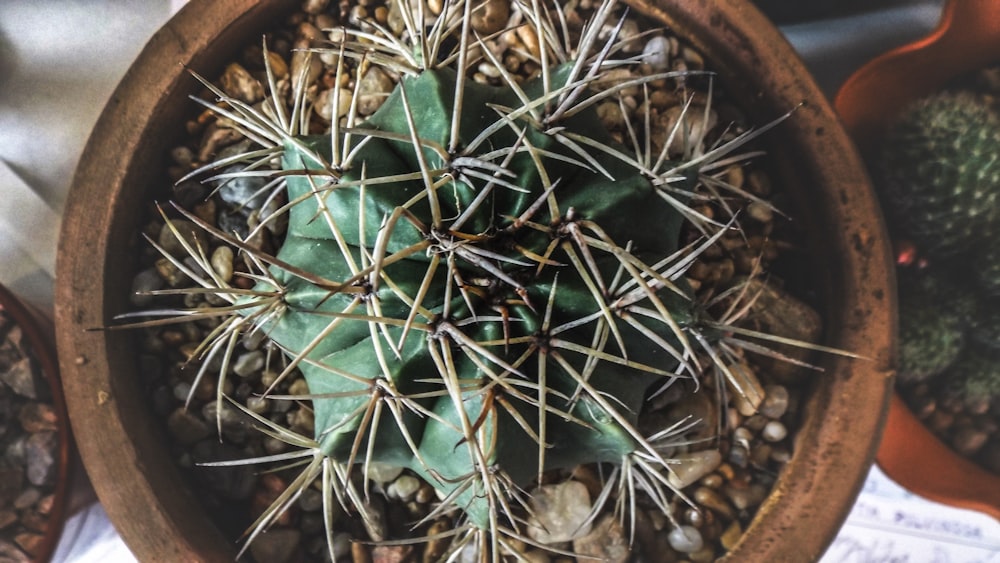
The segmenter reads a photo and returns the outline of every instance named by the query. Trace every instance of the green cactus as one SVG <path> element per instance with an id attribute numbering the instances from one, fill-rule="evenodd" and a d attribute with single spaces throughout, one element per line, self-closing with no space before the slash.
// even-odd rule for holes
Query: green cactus
<path id="1" fill-rule="evenodd" d="M 496 120 L 488 105 L 514 107 L 518 102 L 513 90 L 466 83 L 458 146 L 467 147 L 466 156 L 452 157 L 434 149 L 448 146 L 456 80 L 451 69 L 429 69 L 408 79 L 364 125 L 374 133 L 354 136 L 354 166 L 333 177 L 322 163 L 333 161 L 329 136 L 291 139 L 285 143 L 283 169 L 300 173 L 287 178 L 289 199 L 302 201 L 290 210 L 288 235 L 276 259 L 342 287 L 364 291 L 340 291 L 276 266 L 256 290 L 264 293 L 280 287 L 286 309 L 279 319 L 262 327 L 271 339 L 297 359 L 314 395 L 315 415 L 323 454 L 347 462 L 360 446 L 368 448 L 365 459 L 409 467 L 448 495 L 464 489 L 455 499 L 480 527 L 488 525 L 493 499 L 468 481 L 481 465 L 494 467 L 522 486 L 543 471 L 597 461 L 617 462 L 642 447 L 630 433 L 647 391 L 676 370 L 681 346 L 674 327 L 691 324 L 692 304 L 687 293 L 654 281 L 655 264 L 677 252 L 681 215 L 659 196 L 651 180 L 615 157 L 591 150 L 589 169 L 570 149 L 525 120 L 519 136 L 514 127 L 502 127 L 468 150 Z M 366 428 L 362 413 L 404 396 L 414 396 L 413 415 Z M 609 145 L 595 112 L 589 109 L 558 123 L 566 136 L 586 132 L 592 139 Z M 613 283 L 618 271 L 631 266 L 651 289 L 647 296 Z M 504 156 L 503 174 L 493 177 L 488 151 Z M 553 87 L 559 89 L 572 68 L 563 65 L 553 73 Z M 540 79 L 523 86 L 530 100 L 543 96 Z M 545 156 L 514 152 L 519 141 Z M 536 201 L 547 206 L 535 216 L 525 216 Z M 668 315 L 641 315 L 663 305 Z M 550 444 L 544 448 L 524 448 L 531 440 Z M 410 134 L 425 148 L 417 155 Z M 545 380 L 546 390 L 526 384 Z M 593 343 L 614 334 L 607 346 Z M 412 174 L 429 171 L 430 181 Z M 650 218 L 655 229 L 635 218 Z M 322 197 L 311 196 L 322 185 Z"/>
<path id="2" fill-rule="evenodd" d="M 408 40 L 374 41 L 366 32 L 350 31 L 334 51 L 341 55 L 337 84 L 346 58 L 385 65 L 403 78 L 384 104 L 363 123 L 354 113 L 332 123 L 329 135 L 304 136 L 308 100 L 301 83 L 290 95 L 297 105 L 290 115 L 275 105 L 259 111 L 202 80 L 229 108 L 203 101 L 262 145 L 194 172 L 225 170 L 207 179 L 216 183 L 242 176 L 263 176 L 287 187 L 287 233 L 276 256 L 268 255 L 242 238 L 227 234 L 178 207 L 180 213 L 244 254 L 254 268 L 255 288 L 238 291 L 214 273 L 202 249 L 175 234 L 206 273 L 170 258 L 209 293 L 232 304 L 216 313 L 223 319 L 198 352 L 206 367 L 214 357 L 223 357 L 222 375 L 240 333 L 259 331 L 290 358 L 278 381 L 298 368 L 308 381 L 309 395 L 281 398 L 313 401 L 316 436 L 299 436 L 249 412 L 270 434 L 302 448 L 301 452 L 253 461 L 309 460 L 298 481 L 253 527 L 251 540 L 294 500 L 294 491 L 322 477 L 329 504 L 341 499 L 365 516 L 365 504 L 350 478 L 355 466 L 378 462 L 411 469 L 439 491 L 443 510 L 458 507 L 495 560 L 506 535 L 520 538 L 522 489 L 549 470 L 600 461 L 617 467 L 607 482 L 622 494 L 641 490 L 669 515 L 670 461 L 663 456 L 676 428 L 644 436 L 637 421 L 648 395 L 679 377 L 700 377 L 705 357 L 739 394 L 761 388 L 748 373 L 732 374 L 740 347 L 770 337 L 733 327 L 739 314 L 717 323 L 695 302 L 682 277 L 693 259 L 731 226 L 714 223 L 685 206 L 707 170 L 767 127 L 699 153 L 701 138 L 680 126 L 669 134 L 685 141 L 679 155 L 652 149 L 649 121 L 626 148 L 603 128 L 595 103 L 675 73 L 631 78 L 596 92 L 589 87 L 605 65 L 637 64 L 610 61 L 620 44 L 614 35 L 597 42 L 615 3 L 602 2 L 575 45 L 564 45 L 537 3 L 518 5 L 543 39 L 540 76 L 522 83 L 507 75 L 485 47 L 481 50 L 503 78 L 498 86 L 476 83 L 464 71 L 473 35 L 468 28 L 471 3 L 457 2 L 425 33 L 408 21 Z M 711 233 L 699 247 L 678 249 L 684 219 Z M 728 185 L 712 178 L 713 191 Z M 278 89 L 268 68 L 271 92 Z M 281 169 L 269 167 L 280 156 Z"/>
<path id="3" fill-rule="evenodd" d="M 975 299 L 970 292 L 962 289 L 962 285 L 955 280 L 948 269 L 936 267 L 920 268 L 905 268 L 898 270 L 899 300 L 899 353 L 897 381 L 903 385 L 920 382 L 941 373 L 954 363 L 965 344 L 965 331 L 977 311 Z"/>
<path id="4" fill-rule="evenodd" d="M 905 304 L 901 302 L 899 313 L 899 343 L 898 382 L 904 384 L 918 383 L 939 374 L 951 366 L 959 356 L 964 344 L 963 328 L 954 315 L 931 302 L 925 301 Z"/>
<path id="5" fill-rule="evenodd" d="M 980 310 L 977 293 L 969 280 L 963 278 L 963 261 L 949 262 L 935 261 L 931 266 L 916 268 L 897 268 L 897 274 L 900 308 L 906 308 L 924 303 L 933 303 L 948 316 L 952 317 L 964 328 L 970 325 Z"/>
<path id="6" fill-rule="evenodd" d="M 980 292 L 990 297 L 1000 297 L 1000 246 L 998 246 L 994 237 L 985 236 L 983 243 L 977 246 L 969 261 L 968 266 L 972 271 L 972 275 Z"/>
<path id="7" fill-rule="evenodd" d="M 887 211 L 902 235 L 910 238 L 924 251 L 933 256 L 943 257 L 967 250 L 1000 224 L 1000 117 L 983 99 L 970 93 L 943 92 L 921 100 L 906 108 L 886 135 L 878 169 L 881 175 L 881 189 Z"/>
<path id="8" fill-rule="evenodd" d="M 957 400 L 966 405 L 990 404 L 1000 400 L 1000 364 L 995 353 L 979 346 L 972 345 L 966 348 L 956 362 L 947 372 L 944 376 L 944 393 L 947 398 Z"/>
<path id="9" fill-rule="evenodd" d="M 982 299 L 981 304 L 972 320 L 968 333 L 971 341 L 979 345 L 984 349 L 991 350 L 995 353 L 1000 353 L 1000 298 Z"/>

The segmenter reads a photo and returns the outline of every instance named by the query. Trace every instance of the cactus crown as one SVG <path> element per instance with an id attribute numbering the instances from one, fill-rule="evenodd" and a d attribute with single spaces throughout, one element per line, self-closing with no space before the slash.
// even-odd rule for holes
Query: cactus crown
<path id="1" fill-rule="evenodd" d="M 342 41 L 325 51 L 340 56 L 336 84 L 350 59 L 360 70 L 377 65 L 402 78 L 378 111 L 362 122 L 353 103 L 326 135 L 306 135 L 309 103 L 301 78 L 291 93 L 293 110 L 269 97 L 260 108 L 235 99 L 203 80 L 225 105 L 201 101 L 235 124 L 258 146 L 210 165 L 212 182 L 261 175 L 288 203 L 256 228 L 287 216 L 288 232 L 277 255 L 266 254 L 243 239 L 219 230 L 178 207 L 181 214 L 244 254 L 256 286 L 239 290 L 214 272 L 203 249 L 166 221 L 203 271 L 172 260 L 208 292 L 230 304 L 199 314 L 222 319 L 195 355 L 206 359 L 223 358 L 222 378 L 240 333 L 263 333 L 290 358 L 278 382 L 297 368 L 307 378 L 310 395 L 274 398 L 313 401 L 316 436 L 300 436 L 250 412 L 267 432 L 302 449 L 257 461 L 303 462 L 302 475 L 254 526 L 250 538 L 266 528 L 311 480 L 322 478 L 329 503 L 344 502 L 365 515 L 363 496 L 350 479 L 353 467 L 379 462 L 410 468 L 435 487 L 443 500 L 439 511 L 461 508 L 468 523 L 457 530 L 458 546 L 474 538 L 497 559 L 508 537 L 523 539 L 523 488 L 548 470 L 601 461 L 615 468 L 599 506 L 615 490 L 623 496 L 640 490 L 670 515 L 670 442 L 683 428 L 666 428 L 650 436 L 639 431 L 638 417 L 648 396 L 680 379 L 701 377 L 703 357 L 751 404 L 760 404 L 759 385 L 727 367 L 751 338 L 767 337 L 731 326 L 746 307 L 733 305 L 721 320 L 711 320 L 686 287 L 682 275 L 698 254 L 735 223 L 719 224 L 687 207 L 700 182 L 727 189 L 711 172 L 767 126 L 703 151 L 706 126 L 697 131 L 683 118 L 658 149 L 649 122 L 628 129 L 623 146 L 606 132 L 594 108 L 627 88 L 648 94 L 649 83 L 676 73 L 652 74 L 597 89 L 593 84 L 614 68 L 640 64 L 639 58 L 620 58 L 614 1 L 603 2 L 572 43 L 559 4 L 515 3 L 540 40 L 537 76 L 525 82 L 510 76 L 471 26 L 474 2 L 452 1 L 425 27 L 424 7 L 398 1 L 405 30 L 400 37 L 372 22 L 368 31 L 345 29 Z M 700 244 L 679 249 L 681 223 L 686 218 L 707 234 Z M 500 79 L 494 86 L 470 80 L 473 59 L 492 65 Z M 268 66 L 271 92 L 279 90 Z"/>

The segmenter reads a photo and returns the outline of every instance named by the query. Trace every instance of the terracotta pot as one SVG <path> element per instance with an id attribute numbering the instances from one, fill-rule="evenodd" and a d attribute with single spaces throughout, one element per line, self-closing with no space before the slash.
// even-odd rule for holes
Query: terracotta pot
<path id="1" fill-rule="evenodd" d="M 0 311 L 4 311 L 21 330 L 26 347 L 30 349 L 48 387 L 51 391 L 51 403 L 57 417 L 56 426 L 59 442 L 56 460 L 57 472 L 52 508 L 49 514 L 43 541 L 35 554 L 34 561 L 48 561 L 54 552 L 60 538 L 68 507 L 72 477 L 72 455 L 73 441 L 59 374 L 52 322 L 38 311 L 23 302 L 4 286 L 0 284 Z"/>
<path id="2" fill-rule="evenodd" d="M 878 147 L 887 127 L 900 108 L 917 99 L 940 90 L 953 80 L 997 61 L 997 54 L 1000 50 L 1000 3 L 990 0 L 951 0 L 945 7 L 939 27 L 927 37 L 885 53 L 859 69 L 846 81 L 835 98 L 835 106 L 845 125 L 864 155 L 872 155 Z M 924 497 L 953 506 L 982 511 L 1000 520 L 1000 476 L 988 472 L 954 453 L 923 426 L 897 395 L 892 400 L 884 438 L 877 455 L 877 462 L 887 475 L 904 487 Z"/>
<path id="3" fill-rule="evenodd" d="M 183 119 L 194 107 L 185 97 L 198 89 L 183 67 L 214 77 L 245 42 L 255 41 L 280 13 L 299 1 L 197 0 L 190 3 L 153 38 L 112 97 L 82 157 L 65 214 L 58 262 L 57 315 L 60 349 L 70 407 L 85 464 L 107 512 L 136 556 L 143 561 L 232 560 L 234 542 L 222 536 L 183 485 L 137 381 L 134 335 L 124 331 L 107 332 L 87 330 L 108 325 L 115 314 L 126 311 L 137 250 L 133 246 L 147 187 L 162 183 L 168 150 L 180 137 Z M 663 0 L 651 6 L 635 1 L 634 6 L 686 37 L 716 65 L 725 88 L 744 97 L 746 110 L 762 124 L 798 106 L 791 118 L 767 136 L 776 174 L 792 193 L 796 207 L 790 211 L 806 228 L 814 260 L 806 266 L 820 282 L 828 345 L 857 352 L 870 359 L 858 361 L 828 355 L 818 359 L 826 371 L 818 374 L 792 459 L 730 560 L 737 561 L 815 560 L 835 536 L 867 474 L 884 420 L 892 380 L 893 294 L 891 251 L 863 165 L 818 88 L 781 34 L 750 3 L 737 0 L 693 3 L 683 0 Z"/>

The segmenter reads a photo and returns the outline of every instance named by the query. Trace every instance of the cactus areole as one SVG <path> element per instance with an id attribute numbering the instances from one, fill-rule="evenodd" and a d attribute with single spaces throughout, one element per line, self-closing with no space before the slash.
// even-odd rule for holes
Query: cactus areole
<path id="1" fill-rule="evenodd" d="M 635 428 L 643 400 L 679 374 L 694 306 L 686 290 L 672 280 L 668 265 L 681 263 L 677 254 L 682 214 L 660 194 L 665 182 L 680 195 L 691 191 L 696 174 L 681 172 L 668 179 L 652 177 L 619 153 L 592 106 L 554 116 L 555 101 L 539 78 L 522 85 L 522 91 L 458 80 L 452 69 L 440 68 L 405 77 L 378 111 L 357 127 L 341 129 L 339 136 L 299 136 L 285 140 L 282 162 L 291 204 L 288 233 L 267 278 L 258 281 L 257 292 L 280 292 L 284 310 L 259 326 L 304 372 L 314 404 L 316 436 L 322 454 L 346 464 L 381 462 L 412 469 L 468 514 L 473 525 L 486 528 L 504 495 L 492 494 L 494 485 L 522 487 L 547 470 L 594 462 L 621 463 L 628 455 L 660 456 Z M 559 92 L 573 69 L 568 63 L 553 69 L 548 90 Z M 455 96 L 461 96 L 461 122 L 453 128 Z M 335 162 L 346 147 L 351 154 L 349 168 Z"/>

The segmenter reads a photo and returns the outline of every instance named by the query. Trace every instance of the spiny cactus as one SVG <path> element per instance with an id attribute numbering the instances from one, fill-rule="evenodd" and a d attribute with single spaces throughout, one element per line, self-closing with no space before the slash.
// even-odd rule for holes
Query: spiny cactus
<path id="1" fill-rule="evenodd" d="M 615 492 L 622 497 L 641 491 L 669 516 L 672 491 L 668 453 L 675 427 L 644 435 L 636 421 L 648 396 L 679 378 L 700 378 L 705 357 L 751 405 L 761 402 L 752 374 L 731 372 L 741 346 L 765 349 L 744 339 L 769 337 L 732 326 L 746 306 L 734 302 L 724 319 L 711 320 L 684 284 L 683 275 L 696 256 L 733 225 L 717 224 L 686 206 L 701 181 L 734 195 L 747 196 L 709 173 L 742 158 L 732 152 L 768 128 L 753 130 L 703 152 L 703 138 L 683 118 L 656 150 L 650 122 L 629 127 L 623 146 L 606 132 L 594 107 L 628 88 L 648 94 L 648 84 L 676 73 L 627 78 L 598 90 L 591 87 L 610 68 L 637 66 L 638 59 L 617 59 L 622 18 L 605 39 L 615 2 L 604 1 L 573 43 L 559 4 L 514 3 L 541 41 L 538 77 L 523 82 L 512 77 L 469 26 L 473 3 L 453 1 L 426 28 L 422 5 L 398 4 L 406 29 L 401 39 L 373 22 L 369 31 L 347 29 L 330 51 L 340 59 L 335 83 L 342 84 L 345 57 L 360 66 L 381 65 L 402 79 L 376 114 L 361 122 L 353 104 L 343 120 L 334 119 L 328 135 L 305 135 L 309 102 L 301 79 L 290 95 L 295 103 L 290 113 L 270 97 L 261 109 L 232 98 L 203 80 L 226 106 L 201 102 L 237 125 L 257 146 L 212 164 L 212 181 L 261 176 L 287 193 L 287 205 L 256 228 L 287 213 L 288 231 L 276 255 L 267 254 L 242 238 L 223 232 L 179 207 L 177 212 L 242 253 L 253 268 L 254 288 L 239 290 L 213 271 L 204 249 L 167 222 L 202 271 L 164 253 L 208 293 L 231 304 L 188 315 L 223 319 L 195 353 L 206 367 L 221 357 L 221 378 L 241 333 L 263 333 L 290 358 L 278 382 L 298 368 L 308 381 L 309 396 L 271 398 L 313 401 L 316 436 L 300 436 L 250 412 L 265 431 L 302 449 L 254 461 L 303 461 L 302 474 L 252 528 L 251 539 L 267 527 L 313 479 L 323 479 L 328 507 L 339 500 L 366 516 L 364 498 L 350 477 L 356 466 L 379 462 L 411 469 L 437 489 L 443 502 L 427 519 L 457 507 L 469 522 L 455 532 L 458 547 L 473 539 L 497 560 L 512 537 L 524 540 L 524 488 L 550 470 L 601 461 L 615 468 L 594 511 Z M 468 72 L 475 52 L 502 77 L 496 87 L 472 82 Z M 695 247 L 679 248 L 680 227 L 687 218 L 709 235 Z M 268 66 L 271 93 L 279 91 Z"/>
<path id="2" fill-rule="evenodd" d="M 993 402 L 1000 400 L 1000 365 L 996 353 L 980 346 L 973 345 L 966 348 L 958 360 L 948 371 L 944 379 L 944 393 L 946 397 L 956 400 L 970 406 L 984 404 L 988 405 Z"/>
<path id="3" fill-rule="evenodd" d="M 921 100 L 905 109 L 889 131 L 884 142 L 879 169 L 886 208 L 903 235 L 911 238 L 921 249 L 934 256 L 946 256 L 969 249 L 988 232 L 1000 225 L 1000 116 L 979 97 L 970 93 L 943 92 Z"/>
<path id="4" fill-rule="evenodd" d="M 926 267 L 906 267 L 897 269 L 900 309 L 922 303 L 933 303 L 947 315 L 953 317 L 963 328 L 969 325 L 980 310 L 975 289 L 968 279 L 963 279 L 964 270 L 962 261 L 937 261 Z"/>
<path id="5" fill-rule="evenodd" d="M 983 349 L 990 350 L 995 354 L 1000 354 L 1000 298 L 982 299 L 981 304 L 970 324 L 969 332 L 970 340 L 980 345 Z"/>
<path id="6" fill-rule="evenodd" d="M 925 269 L 905 268 L 898 271 L 899 291 L 899 356 L 897 382 L 907 384 L 924 381 L 945 371 L 957 358 L 965 343 L 965 332 L 973 316 L 976 312 L 974 299 L 968 291 L 963 291 L 961 285 L 952 278 L 949 270 L 935 267 Z"/>
<path id="7" fill-rule="evenodd" d="M 963 326 L 959 323 L 957 317 L 934 303 L 928 301 L 905 303 L 901 302 L 899 313 L 899 347 L 898 382 L 905 384 L 920 382 L 941 373 L 954 363 L 961 351 L 964 344 Z"/>
<path id="8" fill-rule="evenodd" d="M 1000 247 L 996 243 L 996 238 L 987 234 L 981 244 L 977 245 L 970 255 L 968 266 L 972 271 L 973 277 L 980 292 L 987 296 L 1000 297 Z"/>

